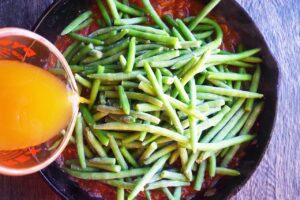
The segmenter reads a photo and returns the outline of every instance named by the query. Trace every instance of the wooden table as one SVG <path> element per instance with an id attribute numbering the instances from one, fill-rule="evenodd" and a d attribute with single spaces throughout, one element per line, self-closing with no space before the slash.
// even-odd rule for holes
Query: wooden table
<path id="1" fill-rule="evenodd" d="M 300 0 L 268 0 L 264 1 L 254 0 L 237 0 L 247 11 L 254 20 L 265 37 L 270 48 L 279 64 L 281 73 L 279 99 L 279 111 L 271 142 L 267 152 L 261 164 L 255 173 L 245 186 L 233 199 L 254 200 L 293 200 L 300 199 L 300 132 L 300 124 L 299 120 L 300 106 L 300 91 L 299 93 L 300 83 Z M 6 177 L 0 176 L 0 200 L 29 199 L 52 199 L 50 200 L 60 199 L 58 195 L 46 184 L 38 174 L 34 174 L 26 177 Z M 21 27 L 30 29 L 34 23 L 48 6 L 54 1 L 52 0 L 1 0 L 0 5 L 0 27 L 9 26 Z"/>

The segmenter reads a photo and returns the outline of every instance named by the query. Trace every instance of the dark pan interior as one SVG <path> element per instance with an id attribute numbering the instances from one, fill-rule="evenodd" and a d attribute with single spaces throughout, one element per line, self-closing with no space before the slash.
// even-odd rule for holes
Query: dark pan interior
<path id="1" fill-rule="evenodd" d="M 262 48 L 261 55 L 264 61 L 262 68 L 262 78 L 260 90 L 265 96 L 265 106 L 263 112 L 258 120 L 259 127 L 257 132 L 257 144 L 249 146 L 246 150 L 246 156 L 241 160 L 239 168 L 242 175 L 238 177 L 229 177 L 223 178 L 216 184 L 215 188 L 217 189 L 214 195 L 209 197 L 204 197 L 200 193 L 193 199 L 200 199 L 205 200 L 212 199 L 216 200 L 221 199 L 228 199 L 238 191 L 246 182 L 258 166 L 264 154 L 270 140 L 273 126 L 276 116 L 279 70 L 276 62 L 268 48 L 263 37 L 253 22 L 244 10 L 233 0 L 225 0 L 215 10 L 216 14 L 223 16 L 233 29 L 237 31 L 241 36 L 243 42 L 247 48 L 253 48 L 258 47 Z M 36 25 L 35 31 L 39 34 L 54 42 L 64 27 L 81 12 L 88 9 L 90 0 L 57 0 L 41 18 Z M 74 182 L 69 179 L 67 175 L 60 170 L 55 163 L 42 171 L 41 174 L 45 179 L 63 198 L 71 200 L 84 199 L 96 199 L 90 197 L 88 193 L 79 188 Z"/>

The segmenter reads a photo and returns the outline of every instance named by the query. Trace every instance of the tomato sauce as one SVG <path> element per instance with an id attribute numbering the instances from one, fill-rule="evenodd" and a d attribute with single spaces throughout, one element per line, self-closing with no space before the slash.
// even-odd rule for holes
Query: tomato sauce
<path id="1" fill-rule="evenodd" d="M 203 4 L 198 0 L 150 0 L 157 13 L 161 16 L 168 14 L 175 18 L 184 18 L 190 16 L 196 16 L 203 7 Z M 98 181 L 84 180 L 79 179 L 72 177 L 72 181 L 73 180 L 78 183 L 81 188 L 89 193 L 93 197 L 103 198 L 105 200 L 112 200 L 116 199 L 116 189 Z M 228 51 L 234 52 L 236 47 L 240 40 L 239 35 L 227 24 L 225 19 L 221 16 L 216 16 L 211 14 L 208 16 L 215 20 L 219 23 L 222 29 L 223 33 L 223 42 L 220 47 L 222 49 Z M 64 160 L 73 159 L 77 157 L 76 147 L 73 144 L 67 147 L 58 160 L 58 164 L 61 165 L 63 164 Z M 59 36 L 56 42 L 58 49 L 63 52 L 73 41 L 67 36 Z M 190 199 L 196 192 L 191 186 L 183 187 L 181 193 L 181 199 Z M 80 34 L 87 35 L 92 32 L 98 29 L 99 26 L 94 19 L 94 21 L 92 24 L 80 31 Z M 209 188 L 212 183 L 220 178 L 220 175 L 212 179 L 206 174 L 205 181 L 202 187 L 202 192 Z M 160 190 L 151 191 L 151 196 L 153 200 L 160 200 L 167 199 L 164 193 Z M 98 8 L 96 4 L 91 6 L 91 10 L 95 13 L 95 19 L 99 18 L 101 16 Z M 230 167 L 235 167 L 239 164 L 239 160 L 242 155 L 237 155 L 234 159 L 230 164 Z M 142 7 L 144 6 L 140 0 L 129 0 L 130 3 L 138 5 Z M 140 192 L 136 199 L 141 200 L 145 200 L 146 198 L 143 192 Z M 171 192 L 174 191 L 170 188 Z"/>

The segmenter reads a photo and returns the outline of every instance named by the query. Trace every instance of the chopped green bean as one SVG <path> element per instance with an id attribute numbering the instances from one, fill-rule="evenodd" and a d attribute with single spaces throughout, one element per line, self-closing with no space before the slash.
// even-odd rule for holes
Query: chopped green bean
<path id="1" fill-rule="evenodd" d="M 92 15 L 92 12 L 90 11 L 86 11 L 84 12 L 75 19 L 67 26 L 64 29 L 61 34 L 61 35 L 65 35 L 73 31 L 78 26 Z"/>

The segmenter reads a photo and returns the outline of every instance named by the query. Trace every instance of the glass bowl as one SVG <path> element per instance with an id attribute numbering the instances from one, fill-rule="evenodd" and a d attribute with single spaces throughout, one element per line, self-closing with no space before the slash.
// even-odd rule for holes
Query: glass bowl
<path id="1" fill-rule="evenodd" d="M 46 167 L 54 161 L 59 156 L 66 146 L 72 134 L 75 125 L 76 117 L 78 110 L 78 93 L 76 83 L 70 68 L 64 57 L 56 47 L 50 42 L 41 36 L 27 30 L 16 28 L 0 28 L 0 60 L 15 60 L 31 64 L 47 70 L 51 69 L 53 67 L 60 67 L 65 72 L 58 77 L 63 81 L 70 91 L 75 96 L 72 99 L 72 116 L 67 126 L 58 134 L 51 139 L 39 145 L 17 150 L 5 151 L 0 151 L 0 174 L 15 176 L 30 174 L 38 171 Z M 1 133 L 5 135 L 10 133 Z"/>

